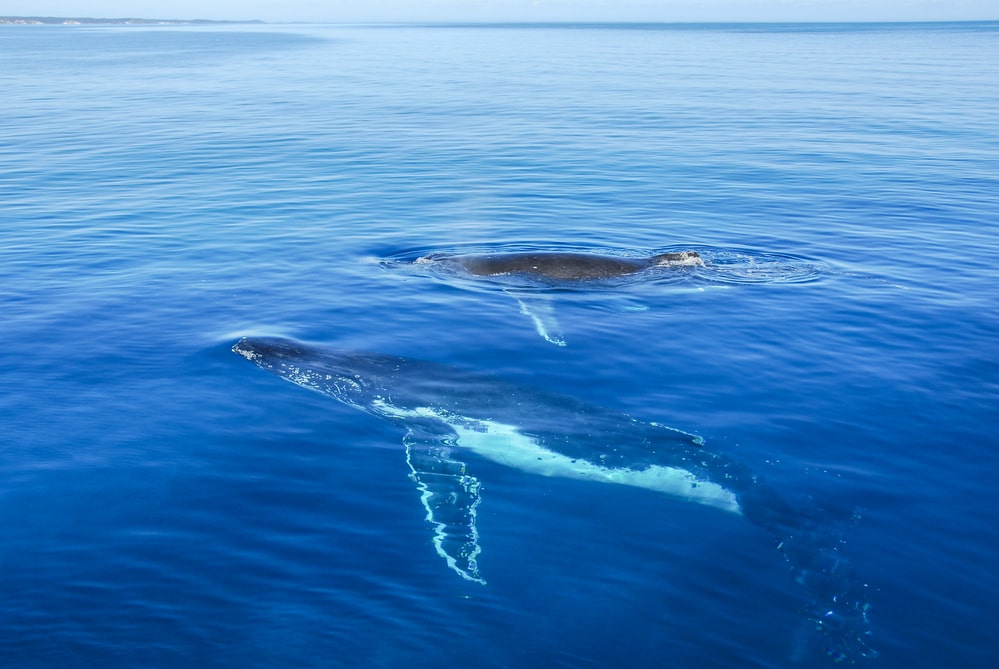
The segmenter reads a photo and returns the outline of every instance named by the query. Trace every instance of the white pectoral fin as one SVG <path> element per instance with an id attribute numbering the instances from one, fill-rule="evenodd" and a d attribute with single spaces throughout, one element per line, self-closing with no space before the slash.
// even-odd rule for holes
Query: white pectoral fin
<path id="1" fill-rule="evenodd" d="M 480 502 L 480 482 L 467 473 L 465 464 L 452 456 L 452 448 L 447 441 L 410 432 L 404 439 L 407 461 L 411 470 L 411 477 L 416 483 L 421 493 L 421 501 L 427 512 L 426 518 L 434 527 L 433 543 L 439 555 L 446 560 L 450 568 L 469 581 L 485 584 L 485 580 L 479 575 L 476 559 L 481 550 L 478 543 L 478 533 L 475 525 L 477 508 Z"/>
<path id="2" fill-rule="evenodd" d="M 565 341 L 561 333 L 561 328 L 556 317 L 553 302 L 549 296 L 541 294 L 529 294 L 504 288 L 505 292 L 516 300 L 520 308 L 521 313 L 531 319 L 538 334 L 547 341 L 557 346 L 566 346 Z"/>

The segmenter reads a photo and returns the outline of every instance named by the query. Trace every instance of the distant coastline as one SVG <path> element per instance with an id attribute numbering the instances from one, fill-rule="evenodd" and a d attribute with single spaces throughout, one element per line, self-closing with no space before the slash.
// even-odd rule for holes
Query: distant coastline
<path id="1" fill-rule="evenodd" d="M 0 25 L 151 25 L 183 25 L 264 23 L 258 20 L 236 21 L 205 20 L 201 19 L 185 20 L 163 19 L 121 18 L 55 17 L 0 17 Z"/>

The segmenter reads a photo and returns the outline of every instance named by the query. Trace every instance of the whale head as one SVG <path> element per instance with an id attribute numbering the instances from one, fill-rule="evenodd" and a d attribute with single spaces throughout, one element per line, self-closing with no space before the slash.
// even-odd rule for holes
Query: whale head
<path id="1" fill-rule="evenodd" d="M 243 337 L 232 347 L 233 351 L 262 368 L 298 385 L 334 398 L 346 404 L 370 412 L 373 403 L 380 399 L 393 384 L 393 378 L 401 372 L 404 360 L 393 357 L 312 347 L 293 340 L 273 337 Z"/>

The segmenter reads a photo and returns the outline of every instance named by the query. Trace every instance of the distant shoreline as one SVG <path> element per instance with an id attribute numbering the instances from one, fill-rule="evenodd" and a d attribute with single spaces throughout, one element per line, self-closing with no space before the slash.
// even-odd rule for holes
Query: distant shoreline
<path id="1" fill-rule="evenodd" d="M 371 22 L 365 21 L 349 22 L 316 22 L 317 25 L 327 24 L 369 26 L 460 28 L 575 28 L 612 27 L 632 29 L 660 28 L 664 27 L 696 29 L 726 27 L 756 28 L 762 26 L 866 27 L 871 28 L 886 26 L 938 26 L 988 24 L 999 23 L 998 19 L 911 20 L 887 21 L 878 20 L 860 21 L 740 21 L 725 22 L 713 21 L 534 21 L 489 21 L 481 22 L 453 21 Z M 168 25 L 261 25 L 269 23 L 258 19 L 235 20 L 116 18 L 17 16 L 0 16 L 0 25 L 130 25 L 145 26 Z M 292 21 L 288 23 L 307 23 L 311 22 Z"/>
<path id="2" fill-rule="evenodd" d="M 190 20 L 160 19 L 126 18 L 99 18 L 77 17 L 0 17 L 0 25 L 170 25 L 235 24 L 256 24 L 264 22 L 257 20 L 235 21 L 194 19 Z"/>

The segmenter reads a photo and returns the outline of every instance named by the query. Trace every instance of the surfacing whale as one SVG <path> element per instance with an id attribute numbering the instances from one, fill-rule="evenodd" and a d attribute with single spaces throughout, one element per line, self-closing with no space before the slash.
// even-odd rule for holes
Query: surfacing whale
<path id="1" fill-rule="evenodd" d="M 652 267 L 679 266 L 694 266 L 703 264 L 697 251 L 681 251 L 661 254 L 643 258 L 564 252 L 516 252 L 460 255 L 434 254 L 417 258 L 416 263 L 443 263 L 459 267 L 470 274 L 478 276 L 495 276 L 517 274 L 563 281 L 606 279 L 634 274 Z"/>
<path id="2" fill-rule="evenodd" d="M 428 266 L 449 275 L 493 279 L 501 285 L 503 291 L 516 300 L 522 314 L 531 319 L 538 334 L 547 341 L 558 346 L 566 346 L 549 293 L 541 289 L 564 288 L 581 284 L 590 285 L 599 281 L 631 276 L 655 268 L 701 267 L 705 265 L 697 251 L 688 250 L 641 257 L 633 257 L 590 253 L 547 251 L 502 252 L 473 254 L 433 253 L 416 258 L 412 264 Z"/>
<path id="3" fill-rule="evenodd" d="M 277 376 L 405 428 L 405 456 L 434 532 L 434 547 L 450 568 L 467 581 L 485 584 L 476 561 L 481 552 L 475 520 L 483 489 L 473 470 L 477 456 L 536 475 L 554 476 L 639 487 L 696 502 L 743 517 L 770 533 L 811 601 L 802 611 L 825 645 L 826 652 L 837 661 L 877 655 L 867 644 L 870 632 L 865 586 L 855 577 L 851 563 L 840 555 L 841 534 L 816 514 L 794 508 L 747 467 L 722 454 L 706 450 L 699 436 L 531 388 L 499 381 L 493 377 L 431 363 L 375 353 L 340 351 L 280 338 L 243 338 L 231 350 Z"/>

